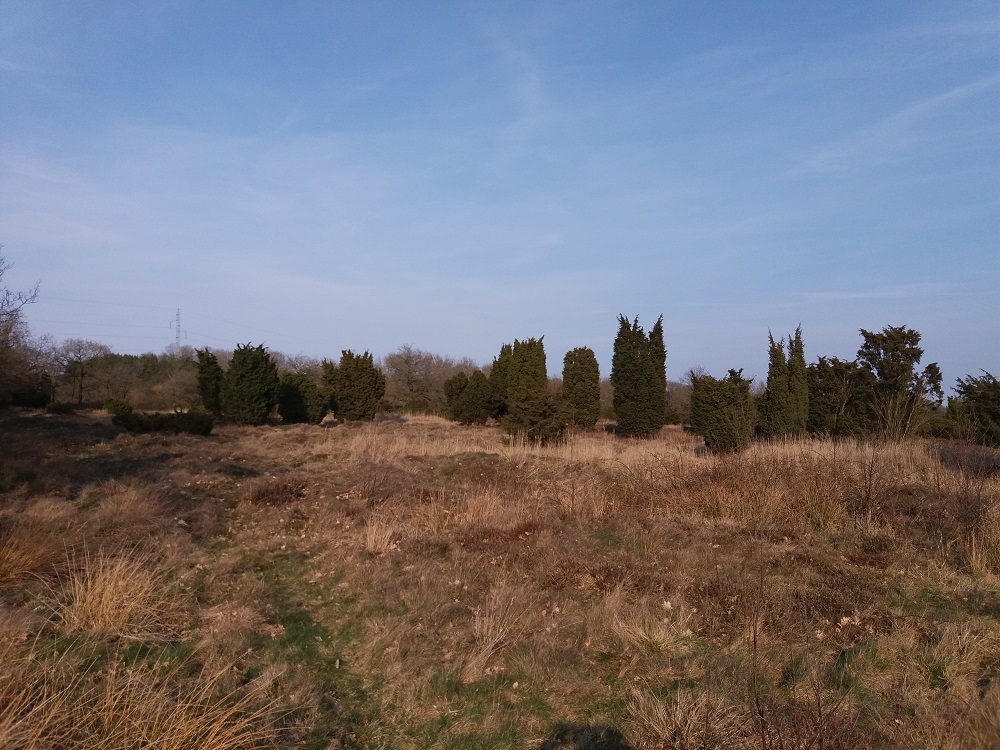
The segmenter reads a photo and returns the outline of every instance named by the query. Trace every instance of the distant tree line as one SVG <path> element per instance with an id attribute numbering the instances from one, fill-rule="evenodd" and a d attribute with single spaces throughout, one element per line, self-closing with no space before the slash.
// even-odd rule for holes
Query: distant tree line
<path id="1" fill-rule="evenodd" d="M 466 425 L 496 422 L 513 435 L 541 443 L 560 439 L 568 429 L 591 430 L 602 417 L 614 422 L 617 435 L 644 438 L 656 435 L 665 424 L 680 424 L 703 437 L 711 450 L 738 450 L 757 440 L 791 439 L 803 435 L 897 439 L 918 434 L 967 439 L 1000 447 L 1000 382 L 989 372 L 959 378 L 945 407 L 941 373 L 936 363 L 920 366 L 924 354 L 918 331 L 902 326 L 860 331 L 862 342 L 853 361 L 823 356 L 806 365 L 801 327 L 781 340 L 768 333 L 769 363 L 766 381 L 758 388 L 736 368 L 720 379 L 696 369 L 682 383 L 667 380 L 662 316 L 647 333 L 637 319 L 619 315 L 610 376 L 602 379 L 594 351 L 584 346 L 565 353 L 561 380 L 548 378 L 543 336 L 503 344 L 490 366 L 483 367 L 404 346 L 377 362 L 369 352 L 342 351 L 339 361 L 285 355 L 260 345 L 244 344 L 233 350 L 169 348 L 164 354 L 120 355 L 98 342 L 75 338 L 58 343 L 47 337 L 33 338 L 24 322 L 22 310 L 37 298 L 38 288 L 12 292 L 1 282 L 10 265 L 0 254 L 0 405 L 61 408 L 103 404 L 116 413 L 162 410 L 178 413 L 199 410 L 241 424 L 260 424 L 277 418 L 286 423 L 319 423 L 329 412 L 344 420 L 372 420 L 381 411 L 442 414 Z"/>

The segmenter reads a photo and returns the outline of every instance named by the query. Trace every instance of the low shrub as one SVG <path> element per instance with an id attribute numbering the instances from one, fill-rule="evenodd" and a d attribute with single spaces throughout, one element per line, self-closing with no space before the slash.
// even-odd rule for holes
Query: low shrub
<path id="1" fill-rule="evenodd" d="M 113 424 L 134 433 L 164 432 L 183 433 L 198 435 L 209 435 L 214 427 L 215 421 L 214 416 L 208 412 L 191 410 L 186 412 L 139 414 L 129 410 L 116 415 L 112 419 Z"/>
<path id="2" fill-rule="evenodd" d="M 31 374 L 20 381 L 11 389 L 8 395 L 10 405 L 40 409 L 50 404 L 52 397 L 52 384 L 48 376 L 37 374 Z"/>
<path id="3" fill-rule="evenodd" d="M 75 412 L 75 405 L 70 402 L 50 402 L 45 408 L 46 413 L 62 415 L 71 414 Z"/>
<path id="4" fill-rule="evenodd" d="M 113 397 L 107 397 L 103 403 L 103 408 L 110 416 L 116 416 L 132 411 L 132 406 L 125 400 Z"/>

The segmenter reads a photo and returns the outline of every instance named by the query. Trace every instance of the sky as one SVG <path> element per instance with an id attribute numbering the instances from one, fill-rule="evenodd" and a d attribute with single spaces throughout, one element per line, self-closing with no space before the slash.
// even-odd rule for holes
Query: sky
<path id="1" fill-rule="evenodd" d="M 229 349 L 251 341 L 285 353 L 337 358 L 343 348 L 385 356 L 402 345 L 488 364 L 504 342 L 544 335 L 550 374 L 558 374 L 566 351 L 588 345 L 607 376 L 620 313 L 648 328 L 663 314 L 669 379 L 679 380 L 694 366 L 722 376 L 731 366 L 762 380 L 766 375 L 769 330 L 778 338 L 801 324 L 807 357 L 855 357 L 860 330 L 905 325 L 921 332 L 926 362 L 939 361 L 947 384 L 981 369 L 1000 373 L 1000 4 L 992 1 L 643 2 L 268 2 L 261 1 L 87 2 L 0 0 L 0 245 L 13 266 L 2 279 L 10 289 L 41 284 L 39 299 L 25 314 L 32 333 L 98 340 L 123 353 L 161 352 L 174 342 L 179 308 L 181 344 Z"/>

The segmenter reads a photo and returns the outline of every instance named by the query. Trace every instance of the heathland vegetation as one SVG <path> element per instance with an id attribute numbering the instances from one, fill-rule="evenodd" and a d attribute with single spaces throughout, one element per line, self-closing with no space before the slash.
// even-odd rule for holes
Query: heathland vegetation
<path id="1" fill-rule="evenodd" d="M 960 379 L 946 407 L 938 366 L 924 365 L 919 333 L 903 326 L 864 332 L 856 360 L 805 359 L 802 330 L 770 344 L 769 377 L 758 387 L 734 368 L 724 379 L 693 371 L 683 383 L 667 382 L 662 319 L 646 333 L 637 321 L 620 316 L 612 373 L 602 381 L 593 351 L 580 347 L 565 354 L 561 382 L 548 377 L 542 337 L 506 343 L 488 368 L 404 347 L 381 360 L 344 350 L 338 362 L 288 357 L 259 345 L 135 356 L 116 354 L 96 342 L 32 339 L 19 313 L 33 292 L 4 293 L 0 324 L 0 611 L 0 748 L 625 748 L 994 748 L 1000 731 L 1000 385 L 989 372 Z"/>

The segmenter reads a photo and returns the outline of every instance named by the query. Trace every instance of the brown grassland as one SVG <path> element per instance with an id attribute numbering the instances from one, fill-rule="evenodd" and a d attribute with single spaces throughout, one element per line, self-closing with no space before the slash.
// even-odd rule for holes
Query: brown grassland
<path id="1" fill-rule="evenodd" d="M 512 443 L 496 428 L 466 428 L 429 416 L 362 426 L 218 428 L 212 437 L 121 434 L 101 412 L 71 416 L 14 413 L 0 417 L 0 748 L 537 748 L 559 723 L 616 726 L 636 748 L 996 748 L 1000 739 L 1000 457 L 979 448 L 921 441 L 893 444 L 811 441 L 758 445 L 738 455 L 701 455 L 698 439 L 668 427 L 656 441 L 621 440 L 601 432 L 576 434 L 549 448 Z"/>

